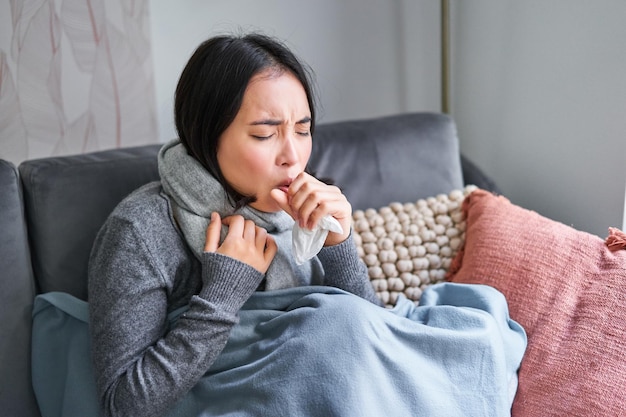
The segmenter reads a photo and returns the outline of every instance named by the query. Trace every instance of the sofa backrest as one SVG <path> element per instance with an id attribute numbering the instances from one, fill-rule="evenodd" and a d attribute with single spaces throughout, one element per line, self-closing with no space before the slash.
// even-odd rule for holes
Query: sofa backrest
<path id="1" fill-rule="evenodd" d="M 137 187 L 158 178 L 156 160 L 159 144 L 142 147 L 112 150 L 74 156 L 55 157 L 24 162 L 18 167 L 22 180 L 35 278 L 40 292 L 64 291 L 83 299 L 87 297 L 87 263 L 93 240 L 108 215 L 121 199 Z M 343 190 L 355 209 L 377 208 L 394 201 L 407 202 L 461 188 L 463 184 L 458 143 L 454 122 L 444 114 L 418 113 L 355 121 L 320 124 L 314 134 L 310 171 L 321 177 L 330 177 Z"/>
<path id="2" fill-rule="evenodd" d="M 63 291 L 85 300 L 87 299 L 87 264 L 92 244 L 98 231 L 114 207 L 133 190 L 146 183 L 158 179 L 156 160 L 159 144 L 140 147 L 112 150 L 73 156 L 53 157 L 23 162 L 19 167 L 24 193 L 25 209 L 32 255 L 32 262 L 38 292 Z"/>
<path id="3" fill-rule="evenodd" d="M 16 416 L 39 417 L 31 382 L 30 353 L 31 327 L 31 311 L 35 291 L 30 259 L 22 198 L 17 171 L 13 164 L 0 159 L 0 339 L 0 415 L 11 417 Z"/>
<path id="4" fill-rule="evenodd" d="M 330 177 L 341 188 L 355 209 L 379 208 L 395 201 L 405 203 L 447 192 L 463 187 L 463 178 L 460 159 L 459 143 L 455 124 L 449 116 L 438 113 L 410 113 L 370 119 L 330 123 L 318 127 L 314 134 L 312 155 L 309 162 L 310 170 L 320 177 Z"/>

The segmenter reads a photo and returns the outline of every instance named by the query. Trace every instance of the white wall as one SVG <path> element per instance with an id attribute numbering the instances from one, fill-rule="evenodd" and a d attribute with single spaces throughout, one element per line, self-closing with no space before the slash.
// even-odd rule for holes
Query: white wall
<path id="1" fill-rule="evenodd" d="M 620 227 L 624 221 L 626 167 L 626 2 L 619 0 L 522 0 L 453 0 L 453 63 L 452 112 L 459 128 L 462 150 L 494 177 L 505 195 L 515 203 L 577 228 L 606 238 L 608 226 Z"/>
<path id="2" fill-rule="evenodd" d="M 462 150 L 497 180 L 505 195 L 515 203 L 575 227 L 605 237 L 607 226 L 626 226 L 624 207 L 626 197 L 626 4 L 624 0 L 452 0 L 452 114 L 458 125 Z M 197 45 L 212 34 L 235 31 L 260 30 L 283 39 L 315 70 L 322 104 L 320 122 L 379 116 L 406 111 L 440 110 L 439 0 L 263 0 L 145 0 L 149 2 L 150 27 L 157 105 L 158 141 L 165 141 L 176 136 L 172 118 L 172 98 L 181 69 Z M 68 152 L 69 145 L 53 150 L 36 144 L 26 153 L 23 143 L 3 135 L 0 139 L 2 157 L 18 162 L 25 156 Z M 9 45 L 12 36 L 9 4 L 2 3 L 0 40 Z M 63 85 L 63 97 L 83 93 L 74 80 Z M 5 69 L 2 93 L 10 91 Z M 0 128 L 8 122 L 0 117 Z"/>
<path id="3" fill-rule="evenodd" d="M 174 2 L 167 0 L 151 0 L 152 39 L 158 107 L 160 139 L 164 141 L 176 136 L 173 124 L 172 105 L 174 90 L 182 68 L 195 48 L 209 36 L 221 33 L 259 30 L 284 40 L 315 71 L 322 107 L 319 113 L 321 122 L 378 116 L 409 111 L 427 110 L 436 111 L 440 109 L 439 76 L 439 1 L 331 0 L 304 1 L 300 0 L 227 0 L 221 1 L 183 0 Z"/>

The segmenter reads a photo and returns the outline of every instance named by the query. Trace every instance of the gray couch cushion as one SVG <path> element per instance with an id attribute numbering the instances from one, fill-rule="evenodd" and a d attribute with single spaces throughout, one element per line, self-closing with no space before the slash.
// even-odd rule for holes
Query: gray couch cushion
<path id="1" fill-rule="evenodd" d="M 395 201 L 410 202 L 418 199 L 452 191 L 464 187 L 457 134 L 455 124 L 449 116 L 436 113 L 413 113 L 363 120 L 332 123 L 320 126 L 314 135 L 312 155 L 310 161 L 310 171 L 321 177 L 329 177 L 342 189 L 355 209 L 379 208 Z"/>
<path id="2" fill-rule="evenodd" d="M 17 171 L 11 163 L 0 160 L 0 234 L 0 410 L 0 414 L 8 416 L 40 416 L 35 405 L 31 382 L 30 353 L 31 327 L 31 310 L 35 291 L 30 261 L 23 207 Z"/>
<path id="3" fill-rule="evenodd" d="M 28 221 L 34 272 L 40 292 L 64 291 L 82 299 L 87 298 L 87 261 L 96 234 L 114 207 L 129 193 L 143 184 L 158 179 L 156 160 L 159 145 L 148 146 L 107 151 L 73 156 L 49 158 L 23 162 L 19 168 L 23 184 L 26 213 Z"/>

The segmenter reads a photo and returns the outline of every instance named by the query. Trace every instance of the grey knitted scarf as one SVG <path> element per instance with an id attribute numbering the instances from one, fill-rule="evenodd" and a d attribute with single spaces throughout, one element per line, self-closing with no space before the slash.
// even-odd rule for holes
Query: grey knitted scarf
<path id="1" fill-rule="evenodd" d="M 185 148 L 179 140 L 173 140 L 162 147 L 158 155 L 158 168 L 163 189 L 170 199 L 174 216 L 188 245 L 199 260 L 204 249 L 207 228 L 210 222 L 211 212 L 218 212 L 222 218 L 234 214 L 235 210 L 227 197 L 226 192 L 216 179 L 194 158 L 187 153 Z M 307 285 L 320 285 L 324 279 L 320 263 L 316 258 L 297 267 L 292 254 L 292 230 L 294 223 L 293 219 L 283 211 L 272 213 L 262 212 L 249 206 L 245 206 L 236 212 L 259 226 L 265 228 L 274 238 L 278 247 L 277 253 L 266 274 L 265 290 Z M 227 228 L 223 225 L 221 240 L 226 236 Z"/>

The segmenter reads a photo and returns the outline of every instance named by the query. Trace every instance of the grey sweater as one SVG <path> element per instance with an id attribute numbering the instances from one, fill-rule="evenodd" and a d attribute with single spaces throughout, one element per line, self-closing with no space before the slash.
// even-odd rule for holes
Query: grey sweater
<path id="1" fill-rule="evenodd" d="M 158 182 L 146 185 L 129 196 L 116 208 L 98 234 L 89 263 L 89 301 L 94 368 L 101 405 L 105 416 L 162 416 L 192 388 L 213 363 L 226 344 L 232 327 L 238 322 L 238 311 L 263 280 L 263 275 L 253 268 L 232 258 L 214 253 L 204 253 L 199 260 L 190 250 L 173 218 L 170 202 Z M 366 267 L 359 259 L 352 238 L 338 245 L 324 248 L 313 261 L 320 266 L 311 268 L 321 275 L 319 284 L 341 288 L 381 305 L 368 279 Z M 167 314 L 182 306 L 189 306 L 172 329 L 167 329 Z"/>

